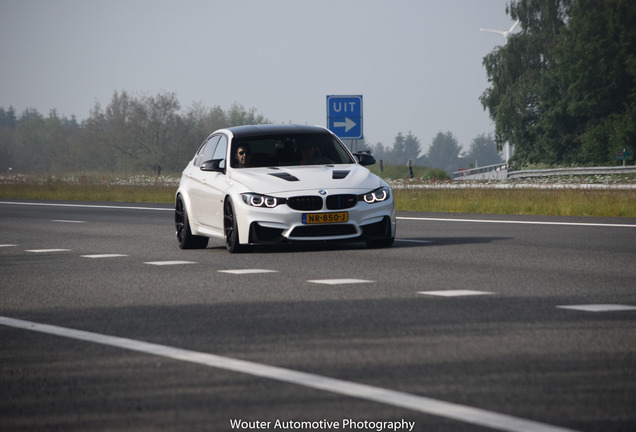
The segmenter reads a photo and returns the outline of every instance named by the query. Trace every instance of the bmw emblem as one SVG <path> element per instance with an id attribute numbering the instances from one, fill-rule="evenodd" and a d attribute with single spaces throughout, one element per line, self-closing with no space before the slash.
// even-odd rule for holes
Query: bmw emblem
<path id="1" fill-rule="evenodd" d="M 326 195 L 327 193 L 327 191 L 322 189 L 318 191 L 320 195 Z"/>

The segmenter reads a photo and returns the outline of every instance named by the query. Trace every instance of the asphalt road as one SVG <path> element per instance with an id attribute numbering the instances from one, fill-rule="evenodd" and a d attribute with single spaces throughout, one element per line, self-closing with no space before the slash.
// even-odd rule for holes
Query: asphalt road
<path id="1" fill-rule="evenodd" d="M 171 211 L 166 206 L 38 203 L 0 203 L 0 431 L 221 431 L 228 430 L 483 431 L 502 430 L 555 432 L 565 430 L 609 432 L 636 430 L 636 220 L 399 213 L 397 241 L 391 249 L 370 250 L 360 245 L 267 248 L 230 256 L 221 242 L 212 241 L 206 250 L 184 251 L 177 248 Z M 252 423 L 231 425 L 239 419 Z"/>

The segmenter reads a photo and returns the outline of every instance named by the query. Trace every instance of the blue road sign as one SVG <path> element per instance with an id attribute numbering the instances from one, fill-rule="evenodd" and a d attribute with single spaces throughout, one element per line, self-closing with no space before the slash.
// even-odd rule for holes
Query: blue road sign
<path id="1" fill-rule="evenodd" d="M 362 95 L 327 95 L 327 128 L 333 132 L 337 136 L 342 139 L 363 139 L 363 134 Z"/>

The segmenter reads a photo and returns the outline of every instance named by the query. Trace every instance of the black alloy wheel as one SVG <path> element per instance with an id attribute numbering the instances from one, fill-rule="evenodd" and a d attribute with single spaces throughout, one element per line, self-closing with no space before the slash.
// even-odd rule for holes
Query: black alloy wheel
<path id="1" fill-rule="evenodd" d="M 175 225 L 178 244 L 181 249 L 201 249 L 207 246 L 209 238 L 201 236 L 196 236 L 191 233 L 187 212 L 182 198 L 178 196 L 175 206 Z"/>
<path id="2" fill-rule="evenodd" d="M 234 207 L 231 198 L 227 197 L 224 204 L 224 229 L 226 244 L 226 249 L 231 253 L 241 252 L 243 248 L 241 246 L 239 242 L 238 227 L 237 221 L 235 216 Z"/>

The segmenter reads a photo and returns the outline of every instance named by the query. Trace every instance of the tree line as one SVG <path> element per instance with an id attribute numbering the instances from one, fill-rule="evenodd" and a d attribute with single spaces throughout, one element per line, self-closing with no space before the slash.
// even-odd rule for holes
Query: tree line
<path id="1" fill-rule="evenodd" d="M 499 148 L 506 142 L 513 144 L 515 149 L 514 160 L 522 165 L 532 163 L 563 164 L 615 164 L 615 153 L 625 149 L 633 151 L 636 139 L 636 3 L 632 0 L 519 0 L 511 2 L 506 11 L 514 19 L 520 22 L 521 32 L 511 35 L 505 44 L 487 55 L 483 62 L 491 85 L 480 97 L 483 106 L 495 122 L 495 139 Z"/>
<path id="2" fill-rule="evenodd" d="M 7 109 L 0 107 L 0 171 L 39 173 L 94 172 L 180 172 L 190 159 L 203 139 L 213 130 L 230 126 L 271 123 L 268 119 L 257 113 L 254 108 L 246 109 L 237 102 L 225 111 L 219 106 L 208 108 L 197 102 L 183 111 L 175 93 L 163 92 L 155 96 L 139 95 L 115 91 L 105 110 L 97 102 L 86 119 L 80 122 L 74 117 L 60 117 L 54 109 L 46 117 L 34 109 L 26 109 L 19 116 L 11 106 Z M 422 148 L 418 138 L 409 133 L 405 136 L 398 133 L 391 149 L 379 143 L 374 146 L 361 144 L 386 164 L 405 165 L 410 158 L 414 165 L 441 168 L 450 173 L 461 167 L 493 164 L 501 161 L 491 136 L 482 135 L 474 139 L 469 152 L 464 152 L 451 132 L 439 133 L 426 154 L 421 155 Z"/>
<path id="3" fill-rule="evenodd" d="M 426 152 L 422 154 L 423 149 L 419 139 L 410 132 L 405 137 L 401 132 L 396 136 L 392 147 L 385 147 L 381 142 L 370 148 L 376 159 L 388 164 L 405 165 L 410 161 L 415 166 L 424 166 L 432 168 L 440 168 L 449 174 L 461 168 L 467 168 L 497 164 L 502 162 L 502 155 L 497 149 L 495 141 L 491 135 L 482 134 L 473 139 L 468 150 L 464 150 L 452 132 L 439 132 L 433 139 L 430 146 Z"/>
<path id="4" fill-rule="evenodd" d="M 66 172 L 145 172 L 150 171 L 181 172 L 205 137 L 214 130 L 232 125 L 261 124 L 270 122 L 253 108 L 247 109 L 237 102 L 225 111 L 219 106 L 208 108 L 197 102 L 183 112 L 175 93 L 163 92 L 154 96 L 132 95 L 125 91 L 115 92 L 104 110 L 99 103 L 95 104 L 88 118 L 79 123 L 74 115 L 70 118 L 60 117 L 53 109 L 46 118 L 35 109 L 27 109 L 18 115 L 12 107 L 6 109 L 0 106 L 0 171 L 57 173 Z"/>

